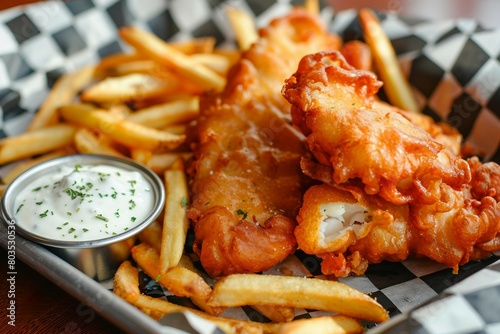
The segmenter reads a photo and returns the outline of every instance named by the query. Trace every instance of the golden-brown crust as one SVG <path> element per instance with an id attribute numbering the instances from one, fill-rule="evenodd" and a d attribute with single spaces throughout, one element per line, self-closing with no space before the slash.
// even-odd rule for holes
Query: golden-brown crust
<path id="1" fill-rule="evenodd" d="M 301 173 L 299 163 L 301 156 L 307 155 L 304 137 L 288 124 L 290 104 L 279 94 L 284 81 L 295 69 L 301 57 L 305 54 L 331 48 L 338 49 L 340 42 L 339 36 L 329 34 L 318 18 L 296 9 L 284 18 L 273 20 L 268 27 L 260 30 L 260 39 L 245 52 L 229 73 L 227 85 L 222 93 L 202 98 L 198 122 L 195 128 L 194 159 L 189 169 L 191 177 L 192 200 L 188 214 L 193 223 L 196 237 L 195 250 L 200 256 L 202 265 L 213 276 L 242 272 L 258 272 L 269 268 L 278 263 L 295 250 L 296 242 L 293 233 L 296 223 L 295 218 L 302 201 L 302 195 L 310 180 Z"/>
<path id="2" fill-rule="evenodd" d="M 343 183 L 355 178 L 361 179 L 368 194 L 378 194 L 388 201 L 397 204 L 419 201 L 430 203 L 437 201 L 440 196 L 439 183 L 444 182 L 457 189 L 470 180 L 470 170 L 467 163 L 453 154 L 420 127 L 413 124 L 405 117 L 399 113 L 382 108 L 377 108 L 374 97 L 381 85 L 373 73 L 355 69 L 347 63 L 339 52 L 333 51 L 309 55 L 303 58 L 296 73 L 287 80 L 282 92 L 293 107 L 292 113 L 294 124 L 306 134 L 309 148 L 320 163 L 333 167 L 333 180 L 337 183 Z"/>
<path id="3" fill-rule="evenodd" d="M 410 256 L 427 257 L 454 269 L 471 260 L 484 257 L 500 249 L 500 167 L 492 162 L 483 164 L 476 157 L 465 160 L 458 156 L 461 136 L 448 126 L 434 123 L 431 118 L 403 111 L 376 100 L 374 95 L 380 85 L 373 73 L 357 70 L 350 66 L 338 52 L 325 52 L 307 56 L 300 62 L 298 70 L 286 83 L 282 93 L 293 104 L 292 113 L 294 123 L 307 137 L 307 143 L 317 162 L 304 158 L 300 161 L 304 174 L 326 184 L 309 188 L 299 214 L 299 224 L 295 232 L 299 247 L 322 258 L 322 273 L 340 276 L 363 273 L 369 263 L 377 263 L 383 260 L 400 261 Z M 359 204 L 366 207 L 372 218 L 356 234 L 347 232 L 329 243 L 321 242 L 321 231 L 328 229 L 320 224 L 323 218 L 318 210 L 327 203 L 352 203 L 353 199 Z"/>

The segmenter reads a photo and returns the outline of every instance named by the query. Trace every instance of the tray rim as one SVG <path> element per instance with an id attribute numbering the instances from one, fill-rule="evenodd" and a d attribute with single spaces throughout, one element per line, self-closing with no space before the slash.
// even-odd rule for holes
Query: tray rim
<path id="1" fill-rule="evenodd" d="M 16 233 L 15 244 L 15 259 L 20 260 L 76 299 L 93 309 L 108 321 L 127 333 L 165 333 L 180 334 L 185 332 L 175 328 L 163 325 L 153 319 L 106 288 L 100 283 L 91 278 L 42 246 L 28 240 Z M 1 218 L 0 235 L 7 236 L 7 223 Z M 8 238 L 0 238 L 0 246 L 7 251 Z"/>

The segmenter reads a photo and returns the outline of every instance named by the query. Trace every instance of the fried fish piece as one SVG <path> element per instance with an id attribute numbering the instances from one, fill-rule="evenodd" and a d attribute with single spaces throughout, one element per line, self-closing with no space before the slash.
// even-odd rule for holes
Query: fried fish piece
<path id="1" fill-rule="evenodd" d="M 371 195 L 378 194 L 389 202 L 396 204 L 415 202 L 431 204 L 439 200 L 441 196 L 440 184 L 444 182 L 454 189 L 459 189 L 471 179 L 470 168 L 466 161 L 458 157 L 442 144 L 436 141 L 422 128 L 414 124 L 400 113 L 379 106 L 376 102 L 375 95 L 382 84 L 372 72 L 357 70 L 350 66 L 338 51 L 327 51 L 306 56 L 301 61 L 295 74 L 288 79 L 282 91 L 284 96 L 292 105 L 292 121 L 307 137 L 307 142 L 310 150 L 319 162 L 333 168 L 333 181 L 338 184 L 357 178 L 362 181 L 366 193 Z"/>
<path id="2" fill-rule="evenodd" d="M 300 157 L 307 154 L 304 137 L 289 124 L 290 106 L 280 93 L 285 79 L 293 72 L 304 55 L 326 49 L 338 49 L 341 43 L 338 36 L 329 34 L 317 17 L 300 10 L 294 10 L 289 15 L 272 21 L 269 26 L 259 31 L 260 37 L 243 55 L 241 59 L 229 72 L 227 85 L 222 93 L 202 98 L 199 117 L 195 129 L 194 160 L 189 169 L 191 179 L 192 199 L 187 216 L 192 220 L 195 234 L 194 249 L 200 256 L 201 264 L 210 275 L 215 277 L 234 273 L 257 272 L 269 269 L 283 260 L 296 249 L 296 241 L 293 233 L 296 223 L 295 218 L 302 201 L 302 195 L 309 181 L 302 173 L 299 166 Z"/>
<path id="3" fill-rule="evenodd" d="M 364 273 L 370 263 L 378 263 L 383 260 L 400 261 L 410 257 L 427 257 L 458 271 L 459 266 L 471 261 L 487 257 L 493 252 L 500 250 L 500 203 L 495 197 L 499 186 L 500 166 L 492 162 L 481 164 L 477 158 L 467 160 L 474 172 L 471 181 L 458 191 L 443 183 L 441 185 L 441 198 L 432 204 L 416 203 L 397 205 L 389 203 L 377 195 L 367 195 L 359 184 L 351 182 L 340 185 L 333 182 L 331 178 L 331 168 L 306 160 L 301 161 L 302 170 L 311 177 L 326 183 L 309 188 L 305 194 L 303 204 L 299 212 L 298 218 L 299 226 L 294 230 L 299 247 L 307 253 L 317 255 L 322 258 L 322 272 L 340 277 Z"/>

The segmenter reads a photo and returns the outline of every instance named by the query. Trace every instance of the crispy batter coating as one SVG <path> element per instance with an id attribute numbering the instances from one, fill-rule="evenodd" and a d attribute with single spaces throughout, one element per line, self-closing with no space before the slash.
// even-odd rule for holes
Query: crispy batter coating
<path id="1" fill-rule="evenodd" d="M 427 257 L 458 271 L 458 267 L 470 261 L 483 258 L 500 249 L 500 203 L 495 197 L 499 185 L 500 167 L 494 163 L 481 164 L 477 158 L 467 160 L 474 172 L 472 180 L 460 190 L 453 189 L 444 183 L 441 184 L 441 198 L 433 204 L 417 203 L 397 205 L 389 203 L 377 195 L 367 195 L 359 184 L 353 182 L 340 185 L 333 182 L 328 171 L 332 168 L 303 159 L 301 163 L 304 172 L 311 177 L 326 183 L 319 186 L 313 186 L 305 193 L 303 203 L 298 218 L 299 225 L 295 231 L 299 247 L 307 253 L 315 254 L 323 258 L 322 267 L 323 274 L 330 274 L 340 277 L 352 274 L 362 274 L 370 263 L 378 263 L 383 260 L 400 261 L 410 257 Z M 326 235 L 324 231 L 332 232 L 332 228 L 324 225 L 332 224 L 332 219 L 328 220 L 322 212 L 323 208 L 328 205 L 347 205 L 356 203 L 365 208 L 368 213 L 365 219 L 357 222 L 361 226 L 356 234 L 344 223 L 341 230 Z"/>
<path id="2" fill-rule="evenodd" d="M 458 130 L 447 123 L 441 122 L 436 123 L 431 117 L 422 113 L 417 113 L 403 110 L 381 101 L 374 101 L 374 108 L 386 108 L 387 110 L 399 113 L 406 118 L 413 124 L 423 129 L 437 142 L 444 145 L 448 149 L 457 157 L 461 155 L 462 136 Z"/>
<path id="3" fill-rule="evenodd" d="M 284 18 L 272 21 L 268 27 L 260 30 L 260 39 L 246 52 L 228 75 L 228 83 L 223 92 L 203 98 L 200 107 L 200 116 L 195 131 L 197 138 L 194 147 L 195 158 L 190 168 L 192 199 L 188 214 L 194 225 L 195 237 L 194 249 L 200 256 L 202 265 L 210 275 L 215 276 L 247 272 L 257 272 L 268 269 L 280 262 L 296 249 L 296 241 L 293 233 L 296 223 L 295 217 L 302 202 L 302 195 L 309 181 L 301 172 L 299 165 L 300 156 L 307 154 L 304 139 L 288 122 L 290 106 L 280 93 L 284 81 L 295 69 L 302 55 L 326 49 L 337 49 L 341 46 L 339 37 L 328 33 L 318 19 L 303 11 L 296 10 Z"/>
<path id="4" fill-rule="evenodd" d="M 454 189 L 459 189 L 471 180 L 471 172 L 467 162 L 453 154 L 446 146 L 436 141 L 422 128 L 414 124 L 401 114 L 378 106 L 374 96 L 382 84 L 372 72 L 353 69 L 338 51 L 330 51 L 308 55 L 302 59 L 295 74 L 287 80 L 282 92 L 286 99 L 293 105 L 292 118 L 295 125 L 306 135 L 309 148 L 319 162 L 325 165 L 333 167 L 333 179 L 335 183 L 341 184 L 357 178 L 361 180 L 367 194 L 378 194 L 389 202 L 396 204 L 415 202 L 432 204 L 441 198 L 440 183 L 444 182 Z"/>

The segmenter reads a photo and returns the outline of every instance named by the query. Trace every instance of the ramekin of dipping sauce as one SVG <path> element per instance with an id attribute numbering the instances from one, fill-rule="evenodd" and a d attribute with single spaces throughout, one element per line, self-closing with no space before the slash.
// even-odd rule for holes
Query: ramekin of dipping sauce
<path id="1" fill-rule="evenodd" d="M 129 257 L 136 235 L 154 221 L 162 211 L 165 201 L 165 192 L 162 181 L 155 173 L 148 168 L 130 159 L 98 155 L 83 154 L 67 156 L 50 160 L 34 166 L 17 177 L 6 189 L 1 200 L 1 213 L 5 222 L 15 222 L 16 232 L 28 239 L 44 246 L 95 280 L 102 281 L 112 277 L 120 263 Z"/>

